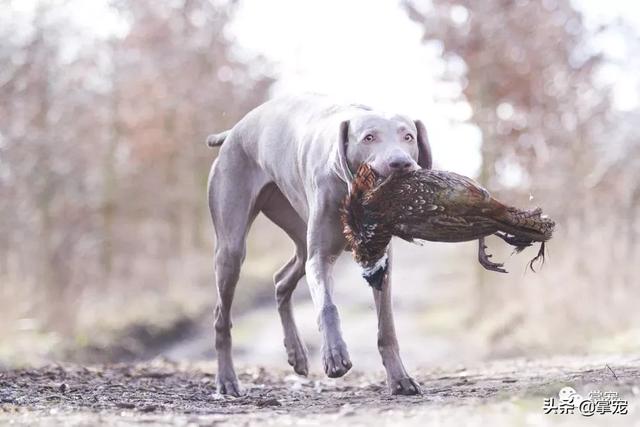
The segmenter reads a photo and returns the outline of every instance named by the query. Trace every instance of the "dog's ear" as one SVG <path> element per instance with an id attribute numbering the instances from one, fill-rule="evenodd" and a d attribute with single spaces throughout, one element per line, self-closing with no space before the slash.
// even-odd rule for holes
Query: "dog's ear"
<path id="1" fill-rule="evenodd" d="M 346 181 L 350 185 L 353 179 L 354 175 L 350 168 L 347 156 L 347 149 L 349 138 L 349 120 L 344 120 L 340 125 L 338 137 L 338 145 L 337 149 L 338 153 L 338 173 L 342 179 Z"/>
<path id="2" fill-rule="evenodd" d="M 419 151 L 418 164 L 421 168 L 426 169 L 432 169 L 432 154 L 430 146 L 426 129 L 423 123 L 419 119 L 414 121 L 417 131 L 417 142 Z"/>

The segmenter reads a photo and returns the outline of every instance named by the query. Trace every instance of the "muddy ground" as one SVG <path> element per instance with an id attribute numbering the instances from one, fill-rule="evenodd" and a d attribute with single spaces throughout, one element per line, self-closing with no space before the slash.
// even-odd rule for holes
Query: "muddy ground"
<path id="1" fill-rule="evenodd" d="M 422 396 L 398 397 L 389 395 L 382 375 L 351 372 L 345 378 L 333 380 L 318 375 L 302 378 L 284 370 L 244 369 L 239 375 L 247 395 L 237 399 L 215 394 L 215 368 L 213 364 L 176 363 L 160 360 L 139 364 L 125 364 L 89 367 L 73 366 L 51 366 L 35 369 L 4 370 L 0 372 L 0 424 L 25 425 L 126 425 L 136 423 L 148 425 L 323 425 L 329 423 L 336 425 L 499 425 L 640 425 L 640 416 L 637 411 L 640 389 L 640 357 L 612 358 L 585 358 L 568 357 L 531 361 L 521 359 L 498 361 L 485 364 L 419 371 L 416 376 L 423 388 Z M 595 415 L 589 418 L 578 415 L 545 415 L 543 411 L 544 398 L 555 396 L 567 384 L 586 395 L 590 390 L 615 391 L 629 402 L 628 415 Z"/>
<path id="2" fill-rule="evenodd" d="M 483 427 L 569 425 L 640 426 L 640 356 L 581 356 L 483 361 L 511 355 L 507 352 L 490 352 L 471 338 L 480 333 L 463 335 L 450 327 L 462 302 L 452 297 L 453 276 L 450 265 L 441 259 L 451 247 L 428 247 L 419 252 L 399 243 L 394 303 L 399 339 L 405 364 L 424 389 L 422 396 L 396 397 L 388 393 L 376 343 L 376 318 L 370 291 L 362 281 L 357 268 L 348 258 L 338 262 L 337 269 L 344 286 L 336 287 L 336 300 L 340 301 L 343 332 L 355 367 L 345 378 L 330 380 L 320 373 L 319 340 L 315 311 L 303 284 L 295 295 L 296 321 L 310 351 L 311 376 L 302 379 L 287 368 L 282 341 L 282 329 L 270 288 L 266 287 L 269 300 L 254 307 L 240 306 L 234 317 L 234 357 L 246 396 L 233 398 L 216 395 L 211 309 L 202 319 L 192 319 L 161 334 L 137 326 L 105 346 L 96 346 L 80 351 L 74 347 L 66 358 L 77 363 L 36 368 L 0 370 L 0 425 L 66 425 L 79 426 L 144 424 L 148 425 L 237 426 L 290 425 L 371 426 L 380 425 L 479 426 Z M 628 415 L 544 415 L 544 398 L 556 397 L 563 386 L 571 386 L 585 396 L 590 390 L 615 391 L 629 402 Z M 419 293 L 410 285 L 417 278 L 433 285 Z M 415 272 L 426 256 L 436 260 L 427 271 Z M 127 362 L 100 366 L 104 361 Z M 476 256 L 473 244 L 468 256 Z M 460 282 L 474 283 L 468 276 Z"/>

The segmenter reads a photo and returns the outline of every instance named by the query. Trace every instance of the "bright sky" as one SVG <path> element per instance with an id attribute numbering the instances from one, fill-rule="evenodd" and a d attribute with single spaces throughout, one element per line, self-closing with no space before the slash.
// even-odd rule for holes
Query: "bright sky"
<path id="1" fill-rule="evenodd" d="M 445 85 L 436 78 L 443 67 L 437 47 L 427 47 L 421 41 L 421 29 L 400 9 L 398 0 L 334 0 L 312 1 L 288 0 L 244 0 L 230 32 L 242 47 L 276 62 L 280 78 L 273 95 L 308 91 L 328 94 L 340 99 L 368 104 L 386 110 L 400 112 L 422 120 L 427 126 L 437 167 L 471 175 L 476 174 L 479 163 L 480 133 L 474 126 L 460 123 L 470 116 L 470 108 L 464 103 L 453 104 L 445 100 L 461 90 L 455 85 Z M 627 63 L 639 55 L 630 53 L 622 37 L 615 34 L 604 34 L 596 39 L 595 44 L 606 49 L 614 64 L 605 70 L 603 78 L 614 84 L 617 105 L 621 108 L 631 108 L 638 104 L 639 73 L 628 73 L 631 65 L 640 71 L 640 62 Z M 626 0 L 578 0 L 574 3 L 584 12 L 587 25 L 593 28 L 621 17 L 640 29 L 640 3 Z"/>
<path id="2" fill-rule="evenodd" d="M 423 120 L 429 133 L 437 166 L 473 174 L 479 166 L 480 134 L 472 125 L 452 125 L 451 119 L 465 120 L 470 114 L 470 108 L 464 103 L 455 105 L 436 99 L 459 93 L 460 87 L 439 84 L 435 78 L 444 66 L 435 47 L 430 48 L 421 43 L 421 31 L 417 24 L 411 22 L 396 0 L 352 0 L 348 1 L 332 0 L 316 1 L 274 0 L 270 1 L 244 0 L 230 32 L 244 48 L 257 52 L 276 62 L 280 80 L 274 90 L 274 95 L 288 93 L 315 92 L 327 94 L 339 100 L 362 103 L 384 110 L 407 114 L 413 118 Z"/>
<path id="3" fill-rule="evenodd" d="M 344 101 L 364 103 L 381 109 L 403 113 L 422 120 L 427 127 L 437 167 L 471 175 L 475 174 L 479 165 L 480 134 L 474 126 L 461 123 L 470 116 L 470 108 L 464 103 L 452 103 L 447 100 L 460 91 L 456 84 L 444 84 L 436 79 L 444 66 L 437 47 L 422 45 L 420 28 L 410 20 L 399 6 L 399 0 L 242 0 L 235 21 L 229 29 L 229 36 L 236 40 L 242 52 L 262 55 L 276 64 L 279 80 L 274 89 L 274 96 L 289 93 L 311 92 L 324 93 Z M 612 84 L 618 109 L 631 109 L 639 104 L 640 57 L 637 46 L 629 46 L 621 34 L 605 33 L 594 38 L 594 44 L 606 52 L 612 64 L 603 70 L 603 80 Z M 590 28 L 622 18 L 634 28 L 640 28 L 640 2 L 629 0 L 573 0 L 577 7 L 583 11 L 587 24 Z M 110 13 L 105 0 L 75 1 L 74 11 L 80 23 L 102 36 L 125 30 L 117 17 Z M 37 0 L 22 0 L 13 3 L 13 7 L 33 8 Z"/>

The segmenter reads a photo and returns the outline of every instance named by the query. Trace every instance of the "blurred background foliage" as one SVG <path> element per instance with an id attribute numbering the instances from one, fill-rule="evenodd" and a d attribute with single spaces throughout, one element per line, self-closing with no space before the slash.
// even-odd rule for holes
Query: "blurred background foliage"
<path id="1" fill-rule="evenodd" d="M 478 180 L 503 199 L 524 205 L 535 195 L 532 203 L 543 207 L 559 224 L 551 252 L 551 266 L 543 277 L 530 277 L 508 293 L 498 292 L 489 282 L 488 273 L 480 272 L 476 289 L 480 314 L 517 306 L 504 327 L 510 334 L 521 328 L 533 331 L 543 325 L 563 325 L 539 343 L 550 350 L 580 348 L 591 340 L 634 328 L 638 320 L 632 308 L 638 282 L 637 276 L 640 191 L 640 132 L 630 123 L 637 123 L 638 110 L 621 112 L 612 107 L 612 90 L 599 75 L 607 65 L 606 52 L 594 47 L 593 39 L 599 32 L 628 30 L 622 22 L 618 28 L 599 27 L 594 35 L 585 28 L 582 16 L 569 1 L 449 1 L 434 0 L 427 12 L 420 12 L 420 2 L 404 2 L 410 18 L 424 26 L 424 42 L 437 42 L 450 66 L 444 78 L 461 84 L 461 94 L 471 107 L 471 121 L 480 129 L 482 136 L 482 160 Z M 524 335 L 519 344 L 525 346 L 531 337 Z M 637 35 L 627 41 L 637 48 Z M 637 347 L 637 341 L 629 340 L 628 344 Z"/>
<path id="2" fill-rule="evenodd" d="M 12 2 L 3 0 L 0 45 L 1 80 L 0 89 L 0 271 L 2 302 L 0 321 L 4 346 L 14 346 L 10 339 L 15 328 L 57 333 L 51 339 L 90 334 L 103 323 L 120 323 L 120 316 L 147 316 L 151 313 L 176 310 L 172 296 L 185 286 L 184 298 L 192 306 L 190 293 L 205 285 L 211 295 L 212 236 L 206 205 L 206 179 L 213 156 L 202 143 L 207 133 L 229 127 L 249 110 L 265 100 L 273 79 L 264 72 L 264 60 L 241 63 L 231 57 L 232 44 L 222 32 L 233 15 L 234 5 L 217 6 L 203 0 L 169 4 L 147 0 L 122 0 L 110 4 L 127 23 L 126 34 L 104 40 L 87 33 L 70 21 L 74 2 L 40 2 L 29 19 L 12 10 Z"/>
<path id="3" fill-rule="evenodd" d="M 215 297 L 212 266 L 213 237 L 205 199 L 206 177 L 215 153 L 204 148 L 204 136 L 230 127 L 249 110 L 269 98 L 278 76 L 266 58 L 242 56 L 224 28 L 233 20 L 239 2 L 115 0 L 107 5 L 125 25 L 121 32 L 100 38 L 72 20 L 74 1 L 40 1 L 31 14 L 21 13 L 16 1 L 0 1 L 0 364 L 23 364 L 55 359 L 110 360 L 166 354 L 192 358 L 212 351 L 211 313 Z M 632 351 L 640 349 L 639 319 L 637 314 L 640 218 L 640 108 L 622 111 L 613 107 L 611 87 L 599 77 L 609 64 L 574 5 L 566 0 L 434 0 L 427 2 L 404 0 L 397 4 L 422 31 L 424 44 L 439 49 L 446 64 L 440 83 L 461 89 L 450 101 L 469 104 L 469 121 L 482 133 L 481 164 L 477 179 L 502 200 L 521 206 L 540 205 L 558 222 L 558 232 L 550 247 L 549 262 L 541 274 L 521 274 L 526 259 L 514 257 L 508 277 L 484 272 L 475 263 L 472 245 L 430 245 L 424 249 L 400 244 L 396 255 L 399 323 L 412 364 L 506 356 L 593 351 Z M 249 254 L 237 293 L 236 315 L 240 351 L 281 355 L 276 363 L 285 364 L 278 325 L 266 331 L 255 325 L 278 323 L 272 300 L 271 275 L 286 259 L 292 245 L 272 226 L 259 217 L 250 237 Z M 338 269 L 345 329 L 363 316 L 372 316 L 369 292 L 354 272 L 347 254 Z M 299 313 L 313 335 L 313 318 L 303 284 L 298 292 Z M 617 29 L 637 51 L 638 36 L 621 22 Z M 197 350 L 173 354 L 163 342 Z M 364 338 L 375 348 L 374 332 Z M 496 258 L 509 256 L 495 248 Z M 257 334 L 265 343 L 254 347 Z"/>

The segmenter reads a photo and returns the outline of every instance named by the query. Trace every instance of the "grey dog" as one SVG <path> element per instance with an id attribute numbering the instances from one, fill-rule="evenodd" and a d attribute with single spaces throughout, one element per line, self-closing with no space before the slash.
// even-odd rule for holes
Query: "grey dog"
<path id="1" fill-rule="evenodd" d="M 242 262 L 245 258 L 247 233 L 256 215 L 261 212 L 286 232 L 295 244 L 295 254 L 274 276 L 277 305 L 284 332 L 284 341 L 289 363 L 298 375 L 308 374 L 308 354 L 293 318 L 291 295 L 299 280 L 306 274 L 322 338 L 321 350 L 325 373 L 332 378 L 344 376 L 353 365 L 342 337 L 338 312 L 333 300 L 334 280 L 332 276 L 333 265 L 346 246 L 339 219 L 339 208 L 348 191 L 353 172 L 363 162 L 368 162 L 381 175 L 420 168 L 431 168 L 431 153 L 424 124 L 401 116 L 381 113 L 360 105 L 336 105 L 324 96 L 307 95 L 272 100 L 252 110 L 231 129 L 207 138 L 208 146 L 222 146 L 211 168 L 208 184 L 209 206 L 216 234 L 215 269 L 218 300 L 215 312 L 215 343 L 218 361 L 217 389 L 221 394 L 241 395 L 232 359 L 230 310 Z M 378 319 L 378 345 L 391 393 L 409 395 L 421 393 L 420 386 L 407 374 L 400 357 L 392 312 L 390 267 L 381 291 L 373 290 Z"/>

